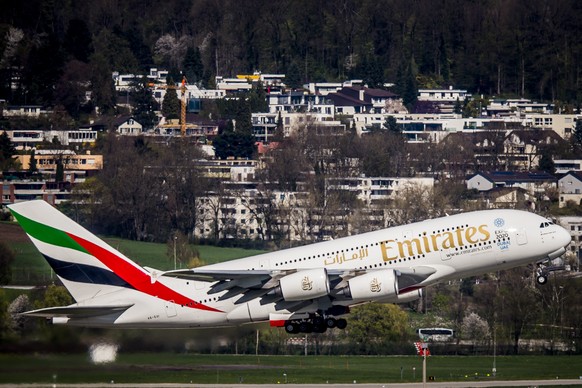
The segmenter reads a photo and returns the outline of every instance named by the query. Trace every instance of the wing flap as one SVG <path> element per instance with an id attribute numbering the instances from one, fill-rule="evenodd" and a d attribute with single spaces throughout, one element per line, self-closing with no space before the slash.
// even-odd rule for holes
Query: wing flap
<path id="1" fill-rule="evenodd" d="M 415 267 L 403 269 L 399 269 L 398 286 L 400 290 L 407 289 L 411 287 L 414 287 L 421 283 L 429 277 L 437 272 L 437 269 L 429 266 L 419 266 Z"/>
<path id="2" fill-rule="evenodd" d="M 45 308 L 25 312 L 21 314 L 23 315 L 48 318 L 60 317 L 73 318 L 80 318 L 102 316 L 122 312 L 133 306 L 133 304 L 125 305 L 114 306 L 110 305 L 102 306 L 66 306 Z"/>

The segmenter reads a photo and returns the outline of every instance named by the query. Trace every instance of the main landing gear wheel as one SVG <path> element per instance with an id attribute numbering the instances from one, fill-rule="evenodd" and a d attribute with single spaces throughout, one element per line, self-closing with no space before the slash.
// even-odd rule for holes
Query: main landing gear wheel
<path id="1" fill-rule="evenodd" d="M 345 329 L 347 326 L 347 321 L 343 318 L 341 318 L 336 321 L 336 327 L 339 329 Z"/>
<path id="2" fill-rule="evenodd" d="M 333 328 L 337 326 L 337 322 L 335 318 L 331 317 L 330 317 L 325 320 L 325 326 L 328 328 Z"/>
<path id="3" fill-rule="evenodd" d="M 285 325 L 285 329 L 287 333 L 291 334 L 295 334 L 299 333 L 299 325 L 293 322 L 287 322 Z"/>

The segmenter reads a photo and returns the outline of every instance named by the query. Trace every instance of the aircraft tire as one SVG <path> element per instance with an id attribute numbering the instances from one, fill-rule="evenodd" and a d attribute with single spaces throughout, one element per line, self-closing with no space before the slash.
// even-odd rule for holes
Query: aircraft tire
<path id="1" fill-rule="evenodd" d="M 325 326 L 328 328 L 332 328 L 336 327 L 337 323 L 336 319 L 332 317 L 328 317 L 325 321 Z"/>
<path id="2" fill-rule="evenodd" d="M 313 325 L 309 322 L 301 322 L 299 325 L 299 331 L 302 333 L 311 333 L 313 330 Z"/>
<path id="3" fill-rule="evenodd" d="M 342 329 L 342 330 L 346 328 L 347 326 L 347 321 L 343 318 L 341 318 L 336 321 L 336 326 L 338 329 Z"/>
<path id="4" fill-rule="evenodd" d="M 546 275 L 538 275 L 536 279 L 536 280 L 539 285 L 545 285 L 547 283 L 548 279 Z"/>
<path id="5" fill-rule="evenodd" d="M 295 323 L 290 321 L 285 324 L 285 331 L 290 334 L 297 334 L 299 331 L 299 326 Z"/>
<path id="6" fill-rule="evenodd" d="M 318 333 L 325 333 L 327 330 L 327 328 L 323 323 L 318 325 L 314 325 L 313 330 L 313 332 Z"/>

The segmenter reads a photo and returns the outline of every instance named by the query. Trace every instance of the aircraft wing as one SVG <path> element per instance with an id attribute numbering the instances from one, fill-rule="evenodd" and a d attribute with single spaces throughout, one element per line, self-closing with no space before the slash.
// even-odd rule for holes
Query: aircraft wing
<path id="1" fill-rule="evenodd" d="M 219 270 L 200 268 L 163 272 L 162 276 L 174 277 L 191 280 L 213 283 L 210 287 L 209 294 L 228 291 L 219 298 L 223 300 L 239 296 L 235 303 L 240 304 L 255 298 L 261 298 L 265 300 L 276 301 L 280 299 L 267 294 L 278 285 L 280 278 L 302 270 L 300 269 L 263 270 Z M 417 287 L 426 279 L 437 272 L 435 268 L 428 266 L 400 268 L 396 271 L 398 278 L 398 285 L 400 290 L 406 290 Z M 327 274 L 330 281 L 331 288 L 338 290 L 346 286 L 350 279 L 368 273 L 382 270 L 376 269 L 365 270 L 361 269 L 328 269 Z"/>
<path id="2" fill-rule="evenodd" d="M 114 306 L 110 305 L 98 306 L 66 306 L 45 308 L 25 312 L 21 315 L 49 318 L 57 317 L 76 318 L 94 317 L 108 315 L 115 313 L 121 313 L 134 305 L 130 304 L 128 305 L 122 305 Z"/>

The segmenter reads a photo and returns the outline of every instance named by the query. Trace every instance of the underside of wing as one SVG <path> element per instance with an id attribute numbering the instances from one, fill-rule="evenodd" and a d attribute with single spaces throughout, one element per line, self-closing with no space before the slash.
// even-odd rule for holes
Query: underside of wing
<path id="1" fill-rule="evenodd" d="M 101 316 L 109 315 L 122 312 L 133 306 L 133 304 L 128 305 L 110 306 L 71 306 L 53 307 L 34 310 L 22 313 L 22 315 L 49 318 L 59 317 L 72 318 L 81 318 Z"/>
<path id="2" fill-rule="evenodd" d="M 233 300 L 235 304 L 242 304 L 258 298 L 262 306 L 269 303 L 284 304 L 288 310 L 293 310 L 303 302 L 318 300 L 328 304 L 353 299 L 383 300 L 386 295 L 381 295 L 377 292 L 368 292 L 370 281 L 386 284 L 393 283 L 392 290 L 395 297 L 400 292 L 406 292 L 423 287 L 421 283 L 438 271 L 434 268 L 429 266 L 420 266 L 397 269 L 375 269 L 371 270 L 357 269 L 345 269 L 347 270 L 316 268 L 307 269 L 249 270 L 221 270 L 198 268 L 165 272 L 161 276 L 166 276 L 206 282 L 210 283 L 208 294 L 222 293 L 218 300 Z M 358 288 L 363 292 L 351 292 Z M 291 302 L 295 308 L 289 308 Z"/>

